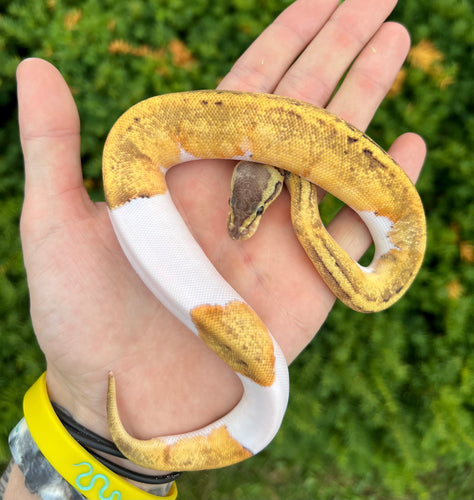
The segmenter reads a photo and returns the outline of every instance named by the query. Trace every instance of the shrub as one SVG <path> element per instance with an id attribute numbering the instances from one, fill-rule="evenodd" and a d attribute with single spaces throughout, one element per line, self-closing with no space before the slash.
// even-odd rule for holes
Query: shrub
<path id="1" fill-rule="evenodd" d="M 386 312 L 364 317 L 338 304 L 314 342 L 291 367 L 292 389 L 289 409 L 281 431 L 271 446 L 256 458 L 227 470 L 184 475 L 179 484 L 184 498 L 439 498 L 472 499 L 474 451 L 474 342 L 470 327 L 474 322 L 474 157 L 470 150 L 474 142 L 473 83 L 474 13 L 470 0 L 404 0 L 391 16 L 409 27 L 414 46 L 397 82 L 373 121 L 369 133 L 386 148 L 398 134 L 412 129 L 425 137 L 430 152 L 419 185 L 428 218 L 428 251 L 421 273 L 404 299 Z M 38 56 L 52 61 L 66 76 L 79 107 L 83 130 L 82 151 L 85 181 L 93 197 L 101 198 L 100 170 L 101 150 L 108 130 L 120 113 L 146 96 L 173 91 L 214 87 L 236 58 L 288 2 L 273 0 L 192 0 L 104 2 L 70 0 L 4 1 L 0 1 L 0 108 L 4 123 L 0 131 L 0 225 L 3 235 L 0 241 L 0 462 L 8 459 L 6 435 L 20 417 L 22 394 L 44 367 L 28 318 L 28 297 L 18 235 L 18 221 L 22 203 L 23 175 L 17 128 L 14 71 L 23 57 Z M 324 213 L 331 213 L 336 207 L 330 202 Z"/>

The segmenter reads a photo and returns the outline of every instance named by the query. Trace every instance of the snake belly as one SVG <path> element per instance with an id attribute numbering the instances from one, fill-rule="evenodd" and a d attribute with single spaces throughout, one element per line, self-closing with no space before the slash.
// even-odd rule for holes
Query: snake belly
<path id="1" fill-rule="evenodd" d="M 366 312 L 384 309 L 397 300 L 408 288 L 421 266 L 426 242 L 425 217 L 420 199 L 412 183 L 390 156 L 364 134 L 333 114 L 309 104 L 273 95 L 226 91 L 193 91 L 154 97 L 138 103 L 121 116 L 110 131 L 103 153 L 103 176 L 106 199 L 112 223 L 123 250 L 138 274 L 159 300 L 236 372 L 244 388 L 242 399 L 230 413 L 204 428 L 183 434 L 142 440 L 132 437 L 122 425 L 117 407 L 115 381 L 110 374 L 107 409 L 111 436 L 122 453 L 135 463 L 156 470 L 198 470 L 223 467 L 247 458 L 263 449 L 273 438 L 281 424 L 288 400 L 288 369 L 280 348 L 258 316 L 218 273 L 190 233 L 174 205 L 166 186 L 165 173 L 175 164 L 198 158 L 245 160 L 273 165 L 294 174 L 287 183 L 291 196 L 292 221 L 299 239 L 309 257 L 335 295 L 354 309 Z M 318 218 L 316 193 L 311 184 L 319 185 L 353 208 L 368 226 L 375 243 L 375 256 L 370 266 L 364 268 L 350 258 L 331 238 Z"/>

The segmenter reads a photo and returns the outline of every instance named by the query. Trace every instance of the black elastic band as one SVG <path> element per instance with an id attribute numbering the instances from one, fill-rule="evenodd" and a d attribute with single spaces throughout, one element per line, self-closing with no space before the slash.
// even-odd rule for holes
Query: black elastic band
<path id="1" fill-rule="evenodd" d="M 75 440 L 83 445 L 120 458 L 126 458 L 120 451 L 114 443 L 102 437 L 86 428 L 74 420 L 65 410 L 55 403 L 51 403 L 57 415 L 61 422 Z"/>
<path id="2" fill-rule="evenodd" d="M 171 482 L 178 478 L 181 474 L 181 472 L 174 472 L 164 475 L 147 475 L 132 471 L 111 461 L 87 447 L 85 447 L 90 454 L 110 470 L 119 475 L 128 479 L 147 484 L 163 484 Z"/>
<path id="3" fill-rule="evenodd" d="M 102 437 L 86 428 L 74 420 L 68 412 L 55 403 L 51 403 L 61 422 L 75 440 L 85 448 L 95 458 L 112 471 L 128 479 L 147 484 L 163 484 L 173 481 L 180 476 L 181 472 L 174 472 L 164 475 L 148 475 L 132 471 L 109 460 L 95 451 L 99 451 L 117 457 L 126 459 L 114 443 Z"/>

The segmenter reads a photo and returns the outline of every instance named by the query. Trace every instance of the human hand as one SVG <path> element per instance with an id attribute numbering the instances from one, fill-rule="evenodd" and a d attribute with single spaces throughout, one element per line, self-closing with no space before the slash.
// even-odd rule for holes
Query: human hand
<path id="1" fill-rule="evenodd" d="M 26 60 L 18 68 L 19 119 L 26 174 L 25 199 L 21 223 L 22 242 L 29 283 L 33 326 L 48 363 L 47 383 L 51 398 L 66 408 L 83 424 L 106 437 L 105 400 L 108 370 L 113 370 L 120 386 L 119 403 L 122 421 L 132 434 L 142 438 L 188 431 L 202 426 L 228 412 L 240 398 L 242 387 L 232 371 L 165 309 L 144 286 L 126 260 L 115 238 L 104 203 L 92 203 L 83 186 L 80 166 L 79 121 L 74 102 L 63 79 L 51 65 L 39 60 Z M 250 47 L 220 84 L 220 88 L 278 93 L 326 107 L 359 128 L 365 129 L 393 80 L 408 51 L 409 39 L 404 28 L 394 23 L 382 24 L 394 5 L 394 0 L 347 0 L 340 6 L 337 0 L 297 0 Z M 334 303 L 334 297 L 318 276 L 296 239 L 291 226 L 288 199 L 283 194 L 268 211 L 257 234 L 247 242 L 236 242 L 229 239 L 225 228 L 232 162 L 199 161 L 173 168 L 166 177 L 177 206 L 194 235 L 216 267 L 262 318 L 291 362 L 318 331 Z M 337 241 L 357 259 L 371 241 L 364 226 L 350 210 L 343 210 L 328 228 Z M 410 133 L 399 138 L 389 151 L 415 181 L 426 153 L 422 139 Z M 332 93 L 350 65 L 346 79 L 332 99 Z"/>

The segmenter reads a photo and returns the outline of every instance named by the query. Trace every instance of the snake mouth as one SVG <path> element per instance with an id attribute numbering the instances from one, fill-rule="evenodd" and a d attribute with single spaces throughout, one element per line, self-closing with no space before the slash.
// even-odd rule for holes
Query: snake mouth
<path id="1" fill-rule="evenodd" d="M 248 225 L 244 225 L 235 220 L 233 212 L 229 212 L 227 219 L 227 232 L 231 239 L 236 241 L 249 239 L 254 233 L 256 228 L 254 228 L 254 220 Z"/>
<path id="2" fill-rule="evenodd" d="M 234 240 L 243 240 L 248 239 L 251 235 L 248 228 L 236 226 L 232 224 L 228 226 L 228 233 L 231 239 Z"/>

